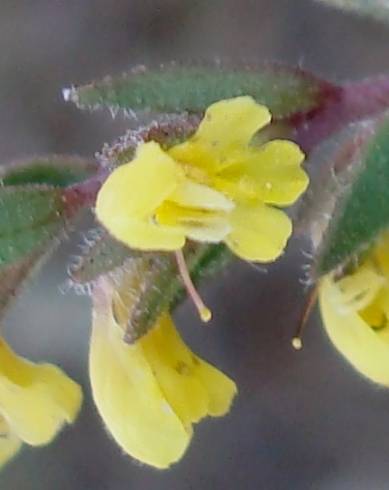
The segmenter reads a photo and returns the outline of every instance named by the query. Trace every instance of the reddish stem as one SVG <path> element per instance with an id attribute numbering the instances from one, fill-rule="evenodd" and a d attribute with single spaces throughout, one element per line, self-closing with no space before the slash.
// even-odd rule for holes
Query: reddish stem
<path id="1" fill-rule="evenodd" d="M 385 75 L 362 80 L 357 82 L 346 83 L 340 86 L 336 97 L 328 100 L 323 106 L 314 113 L 302 119 L 292 119 L 291 123 L 295 126 L 294 139 L 307 151 L 311 150 L 312 148 L 335 132 L 348 124 L 379 115 L 389 108 L 389 76 Z"/>
<path id="2" fill-rule="evenodd" d="M 65 205 L 65 209 L 68 216 L 72 216 L 82 207 L 94 205 L 98 192 L 111 171 L 106 168 L 102 168 L 96 175 L 82 182 L 69 187 L 64 190 L 62 197 Z"/>

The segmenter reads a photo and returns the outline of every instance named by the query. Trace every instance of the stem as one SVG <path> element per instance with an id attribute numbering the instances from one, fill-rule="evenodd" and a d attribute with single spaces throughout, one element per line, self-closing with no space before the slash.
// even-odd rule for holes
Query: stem
<path id="1" fill-rule="evenodd" d="M 96 175 L 80 183 L 78 183 L 65 189 L 62 196 L 68 216 L 72 216 L 76 212 L 82 207 L 94 205 L 97 195 L 102 185 L 110 173 L 110 170 L 106 168 L 102 168 Z"/>
<path id="2" fill-rule="evenodd" d="M 294 122 L 295 128 L 293 139 L 308 152 L 319 143 L 343 127 L 349 124 L 377 116 L 386 111 L 389 107 L 389 75 L 382 75 L 355 82 L 346 83 L 340 86 L 336 98 L 331 99 L 321 108 L 307 119 L 298 120 Z"/>

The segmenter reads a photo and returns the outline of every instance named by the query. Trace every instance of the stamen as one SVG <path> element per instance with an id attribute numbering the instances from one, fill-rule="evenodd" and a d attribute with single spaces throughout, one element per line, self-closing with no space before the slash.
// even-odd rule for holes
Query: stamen
<path id="1" fill-rule="evenodd" d="M 200 317 L 203 322 L 207 322 L 211 319 L 212 315 L 211 311 L 204 303 L 194 285 L 190 276 L 184 256 L 182 250 L 180 250 L 175 252 L 178 269 L 184 285 L 189 295 L 198 311 Z"/>
<path id="2" fill-rule="evenodd" d="M 318 295 L 318 287 L 316 284 L 310 291 L 306 302 L 304 306 L 299 324 L 297 329 L 296 334 L 291 341 L 292 345 L 295 350 L 301 350 L 303 346 L 302 336 L 306 325 L 312 311 L 312 310 L 316 303 Z"/>

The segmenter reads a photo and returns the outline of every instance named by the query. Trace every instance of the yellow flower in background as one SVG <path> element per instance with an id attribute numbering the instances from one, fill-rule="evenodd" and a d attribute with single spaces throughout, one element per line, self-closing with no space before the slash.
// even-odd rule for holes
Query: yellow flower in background
<path id="1" fill-rule="evenodd" d="M 218 370 L 191 352 L 180 337 L 169 315 L 165 313 L 146 335 L 132 345 L 125 343 L 123 330 L 130 314 L 127 303 L 113 285 L 103 278 L 102 287 L 97 287 L 94 296 L 94 313 L 90 351 L 90 373 L 93 396 L 101 417 L 115 440 L 124 451 L 135 459 L 161 469 L 166 468 L 181 458 L 190 443 L 193 431 L 192 425 L 207 416 L 222 416 L 228 412 L 236 391 L 234 382 Z"/>
<path id="2" fill-rule="evenodd" d="M 188 141 L 165 150 L 156 142 L 148 142 L 139 146 L 134 160 L 114 170 L 103 185 L 97 197 L 96 216 L 114 237 L 135 249 L 173 251 L 182 248 L 187 238 L 201 242 L 217 243 L 223 241 L 236 255 L 248 260 L 266 262 L 273 261 L 281 254 L 292 231 L 291 221 L 284 212 L 277 208 L 292 204 L 308 186 L 308 177 L 300 167 L 304 157 L 298 146 L 291 141 L 275 140 L 258 147 L 250 144 L 255 133 L 270 122 L 271 116 L 267 108 L 256 103 L 252 97 L 244 96 L 232 99 L 219 101 L 208 108 L 198 130 Z"/>
<path id="3" fill-rule="evenodd" d="M 0 467 L 16 454 L 23 443 L 35 446 L 47 444 L 53 439 L 64 424 L 74 422 L 80 408 L 82 400 L 82 394 L 80 386 L 65 375 L 63 371 L 53 365 L 47 364 L 34 364 L 14 353 L 4 340 L 0 338 Z"/>
<path id="4" fill-rule="evenodd" d="M 324 325 L 331 340 L 338 349 L 358 371 L 373 381 L 389 387 L 389 233 L 385 233 L 378 241 L 366 257 L 356 269 L 338 280 L 331 274 L 323 278 L 319 286 L 319 292 L 320 306 Z"/>

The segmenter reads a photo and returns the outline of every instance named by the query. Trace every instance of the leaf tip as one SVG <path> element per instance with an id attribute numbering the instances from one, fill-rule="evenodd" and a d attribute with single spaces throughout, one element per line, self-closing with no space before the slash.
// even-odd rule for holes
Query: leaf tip
<path id="1" fill-rule="evenodd" d="M 70 87 L 66 87 L 62 89 L 62 95 L 65 102 L 77 102 L 77 92 L 74 86 Z"/>

